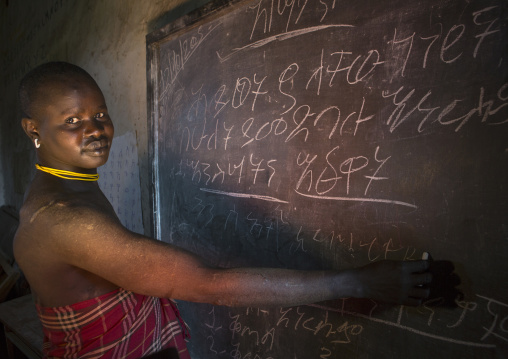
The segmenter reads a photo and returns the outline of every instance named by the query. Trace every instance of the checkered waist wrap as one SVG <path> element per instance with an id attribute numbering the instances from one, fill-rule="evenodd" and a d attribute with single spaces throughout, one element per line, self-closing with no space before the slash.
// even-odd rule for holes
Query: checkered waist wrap
<path id="1" fill-rule="evenodd" d="M 68 306 L 47 308 L 37 305 L 37 311 L 43 327 L 44 335 L 43 355 L 47 358 L 78 358 L 82 359 L 97 358 L 140 358 L 160 351 L 167 348 L 175 348 L 181 359 L 190 358 L 186 346 L 185 339 L 188 335 L 187 327 L 181 319 L 175 303 L 170 300 L 141 295 L 120 288 L 114 291 L 101 296 Z"/>

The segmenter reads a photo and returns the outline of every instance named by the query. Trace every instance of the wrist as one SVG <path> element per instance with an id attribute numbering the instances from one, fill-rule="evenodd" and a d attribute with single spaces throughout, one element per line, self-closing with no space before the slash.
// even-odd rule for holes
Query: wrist
<path id="1" fill-rule="evenodd" d="M 366 297 L 366 288 L 361 278 L 360 269 L 350 269 L 348 270 L 342 271 L 337 274 L 336 288 L 338 289 L 339 293 L 337 293 L 339 297 L 364 298 Z"/>

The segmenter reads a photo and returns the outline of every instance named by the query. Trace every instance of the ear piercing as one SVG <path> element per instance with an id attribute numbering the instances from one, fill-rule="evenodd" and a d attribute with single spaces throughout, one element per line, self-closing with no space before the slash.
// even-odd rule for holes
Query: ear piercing
<path id="1" fill-rule="evenodd" d="M 34 140 L 35 146 L 37 149 L 40 148 L 40 143 L 39 143 L 37 138 Z"/>

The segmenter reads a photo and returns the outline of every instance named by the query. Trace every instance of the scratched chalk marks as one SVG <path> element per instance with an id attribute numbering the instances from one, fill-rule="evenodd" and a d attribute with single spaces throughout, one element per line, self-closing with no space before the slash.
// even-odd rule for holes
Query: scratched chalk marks
<path id="1" fill-rule="evenodd" d="M 453 350 L 463 358 L 496 357 L 508 349 L 507 309 L 508 288 L 498 288 L 507 270 L 508 156 L 508 83 L 506 2 L 496 0 L 463 2 L 363 1 L 344 3 L 332 0 L 257 0 L 237 1 L 224 5 L 216 4 L 188 17 L 190 26 L 160 32 L 148 42 L 150 105 L 153 138 L 155 223 L 160 239 L 183 246 L 219 266 L 270 266 L 309 269 L 351 268 L 382 259 L 413 260 L 426 250 L 435 257 L 454 261 L 463 279 L 464 298 L 456 298 L 456 309 L 443 308 L 443 300 L 434 299 L 417 308 L 390 308 L 376 302 L 346 299 L 304 307 L 280 309 L 233 309 L 184 304 L 182 308 L 198 338 L 192 350 L 198 358 L 301 358 L 364 357 L 391 358 L 396 347 L 400 357 L 421 353 L 434 358 Z"/>

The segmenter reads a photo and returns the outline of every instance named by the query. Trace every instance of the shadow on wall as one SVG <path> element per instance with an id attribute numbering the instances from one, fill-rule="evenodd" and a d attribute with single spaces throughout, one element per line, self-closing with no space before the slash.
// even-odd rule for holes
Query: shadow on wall
<path id="1" fill-rule="evenodd" d="M 13 247 L 13 239 L 19 224 L 19 215 L 17 210 L 10 206 L 0 206 L 0 256 L 5 259 L 9 266 L 13 267 L 15 271 L 20 272 L 19 278 L 10 290 L 6 295 L 5 300 L 8 300 L 22 296 L 30 293 L 29 286 L 14 260 Z"/>
<path id="2" fill-rule="evenodd" d="M 13 239 L 19 223 L 19 216 L 17 211 L 14 207 L 10 206 L 0 206 L 0 249 L 11 263 L 14 261 L 13 248 Z"/>

